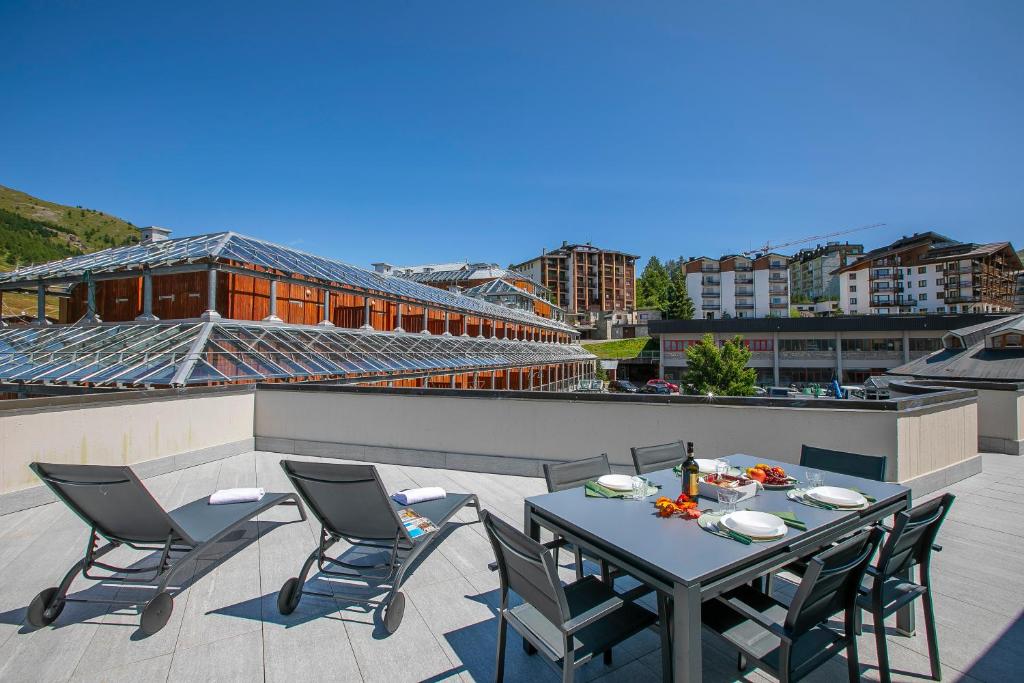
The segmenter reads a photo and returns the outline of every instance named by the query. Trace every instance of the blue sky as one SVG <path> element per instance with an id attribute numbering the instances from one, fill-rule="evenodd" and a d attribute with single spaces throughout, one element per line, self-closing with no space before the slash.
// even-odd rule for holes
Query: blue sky
<path id="1" fill-rule="evenodd" d="M 180 235 L 230 228 L 364 265 L 380 259 L 400 264 L 465 258 L 506 263 L 525 259 L 565 239 L 661 257 L 721 253 L 871 223 L 889 224 L 858 236 L 870 246 L 929 227 L 964 240 L 1011 240 L 1024 247 L 1024 3 L 1015 0 L 806 2 L 735 0 L 708 2 L 476 2 L 280 3 L 62 3 L 3 0 L 0 14 L 0 182 L 55 201 L 107 210 L 139 224 L 166 225 Z"/>

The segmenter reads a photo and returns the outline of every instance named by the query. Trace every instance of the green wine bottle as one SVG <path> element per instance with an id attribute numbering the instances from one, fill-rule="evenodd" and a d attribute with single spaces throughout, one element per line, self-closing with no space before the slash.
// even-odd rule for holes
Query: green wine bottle
<path id="1" fill-rule="evenodd" d="M 687 457 L 682 466 L 682 493 L 692 498 L 696 498 L 699 494 L 699 466 L 694 457 L 694 447 L 693 442 L 687 442 Z"/>

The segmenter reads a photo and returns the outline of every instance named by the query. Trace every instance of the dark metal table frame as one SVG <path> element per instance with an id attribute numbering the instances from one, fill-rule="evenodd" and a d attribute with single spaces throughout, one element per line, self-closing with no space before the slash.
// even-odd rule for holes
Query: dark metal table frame
<path id="1" fill-rule="evenodd" d="M 787 538 L 788 544 L 754 544 L 747 547 L 749 557 L 740 563 L 721 568 L 699 580 L 682 578 L 606 540 L 593 531 L 582 528 L 583 520 L 556 514 L 545 507 L 545 499 L 568 493 L 562 492 L 528 498 L 524 505 L 524 531 L 538 541 L 542 527 L 578 546 L 590 556 L 603 560 L 657 590 L 660 599 L 671 599 L 671 658 L 663 652 L 663 661 L 671 671 L 664 671 L 665 680 L 690 683 L 700 681 L 702 676 L 701 629 L 701 603 L 732 589 L 758 579 L 818 550 L 855 531 L 875 523 L 909 507 L 911 496 L 908 488 L 825 472 L 827 483 L 838 480 L 837 485 L 852 485 L 873 495 L 882 485 L 893 495 L 877 496 L 878 500 L 862 511 L 840 512 L 842 518 Z M 733 466 L 746 467 L 759 462 L 782 466 L 801 476 L 810 469 L 770 460 L 739 454 L 727 457 Z M 912 634 L 914 630 L 913 610 L 904 608 L 897 616 L 897 627 L 901 633 Z M 678 477 L 667 471 L 646 476 L 665 482 L 664 495 L 674 498 L 677 492 L 669 487 L 670 475 L 678 485 Z M 780 500 L 770 496 L 785 496 L 785 491 L 762 491 L 765 500 Z M 697 524 L 694 522 L 674 519 L 657 521 L 672 524 Z M 702 531 L 710 542 L 730 542 Z M 787 501 L 810 515 L 816 510 Z M 717 503 L 701 498 L 700 505 L 717 507 Z M 581 489 L 569 490 L 585 501 Z M 623 505 L 648 504 L 626 501 L 614 501 Z"/>

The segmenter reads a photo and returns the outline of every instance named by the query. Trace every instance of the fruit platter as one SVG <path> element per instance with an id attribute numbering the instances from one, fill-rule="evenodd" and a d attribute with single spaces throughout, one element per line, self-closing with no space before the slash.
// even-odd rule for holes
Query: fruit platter
<path id="1" fill-rule="evenodd" d="M 782 467 L 772 466 L 763 463 L 759 463 L 751 467 L 746 469 L 743 475 L 746 479 L 758 481 L 765 489 L 775 490 L 788 489 L 793 487 L 798 480 L 788 475 Z"/>

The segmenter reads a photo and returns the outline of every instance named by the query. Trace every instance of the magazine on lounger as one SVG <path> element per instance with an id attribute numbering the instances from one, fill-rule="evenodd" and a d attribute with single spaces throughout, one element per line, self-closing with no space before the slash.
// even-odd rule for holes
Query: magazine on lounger
<path id="1" fill-rule="evenodd" d="M 417 513 L 410 508 L 405 508 L 398 511 L 398 515 L 406 530 L 410 538 L 414 540 L 429 533 L 436 531 L 437 527 L 433 524 L 431 520 Z"/>

